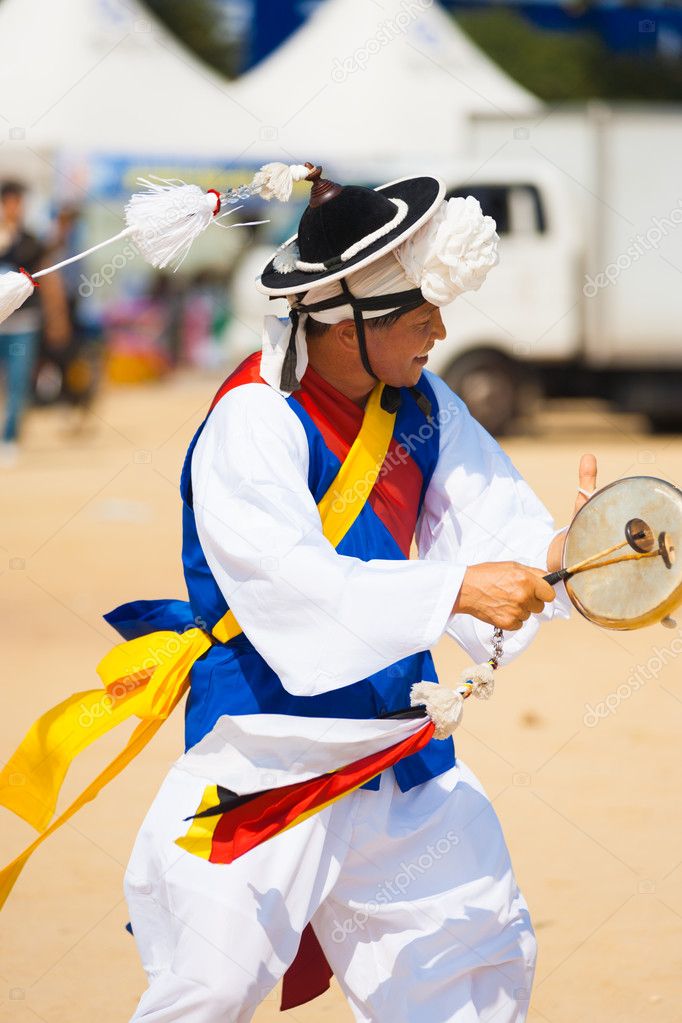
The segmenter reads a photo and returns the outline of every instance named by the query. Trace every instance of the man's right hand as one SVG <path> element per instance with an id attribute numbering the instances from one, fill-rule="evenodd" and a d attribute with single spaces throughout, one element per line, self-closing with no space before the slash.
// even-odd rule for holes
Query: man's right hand
<path id="1" fill-rule="evenodd" d="M 467 568 L 458 597 L 453 608 L 455 614 L 468 614 L 507 631 L 517 631 L 532 613 L 541 613 L 545 603 L 555 599 L 555 590 L 542 578 L 547 570 L 524 566 L 514 561 L 476 564 Z"/>

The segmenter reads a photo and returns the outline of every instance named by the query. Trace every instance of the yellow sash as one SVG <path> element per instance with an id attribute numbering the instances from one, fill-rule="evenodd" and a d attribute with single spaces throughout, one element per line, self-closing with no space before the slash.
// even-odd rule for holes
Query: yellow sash
<path id="1" fill-rule="evenodd" d="M 96 666 L 105 687 L 76 693 L 44 714 L 32 725 L 18 749 L 0 773 L 0 802 L 43 833 L 0 873 L 0 909 L 32 852 L 125 768 L 144 747 L 181 700 L 188 687 L 191 667 L 212 645 L 212 637 L 224 644 L 242 631 L 230 609 L 208 633 L 197 627 L 182 632 L 158 631 L 116 645 Z M 362 510 L 385 459 L 394 429 L 395 413 L 388 413 L 380 406 L 384 384 L 377 384 L 368 399 L 361 428 L 332 484 L 318 504 L 324 535 L 337 547 Z M 141 719 L 124 748 L 51 825 L 60 789 L 70 765 L 76 755 L 115 726 L 133 716 Z"/>

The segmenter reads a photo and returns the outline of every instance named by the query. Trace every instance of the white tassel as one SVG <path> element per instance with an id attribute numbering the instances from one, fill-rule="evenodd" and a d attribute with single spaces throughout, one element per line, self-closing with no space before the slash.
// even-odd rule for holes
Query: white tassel
<path id="1" fill-rule="evenodd" d="M 294 243 L 277 250 L 273 258 L 273 266 L 275 271 L 281 273 L 289 273 L 293 271 L 297 268 L 297 262 L 300 256 L 298 246 Z"/>
<path id="2" fill-rule="evenodd" d="M 463 670 L 460 676 L 460 686 L 464 686 L 471 690 L 474 696 L 480 699 L 488 699 L 493 695 L 495 683 L 493 668 L 489 662 L 473 665 L 471 668 Z"/>
<path id="3" fill-rule="evenodd" d="M 0 323 L 7 319 L 10 315 L 20 307 L 33 292 L 35 286 L 25 273 L 10 271 L 0 275 Z"/>
<path id="4" fill-rule="evenodd" d="M 438 739 L 444 739 L 451 735 L 461 722 L 463 711 L 463 697 L 461 693 L 443 687 L 436 683 L 423 681 L 413 684 L 410 693 L 410 706 L 425 705 L 428 716 L 435 726 L 434 737 Z"/>
<path id="5" fill-rule="evenodd" d="M 134 241 L 143 257 L 155 267 L 161 269 L 173 262 L 175 271 L 186 257 L 194 241 L 210 224 L 219 206 L 218 197 L 213 193 L 206 193 L 196 185 L 181 183 L 177 184 L 159 179 L 159 183 L 140 178 L 139 182 L 147 186 L 147 191 L 134 193 L 125 207 L 126 220 Z"/>
<path id="6" fill-rule="evenodd" d="M 275 198 L 283 202 L 289 201 L 294 182 L 304 180 L 310 173 L 312 168 L 302 165 L 290 165 L 274 162 L 265 165 L 255 174 L 250 187 L 264 199 L 268 200 Z"/>
<path id="7" fill-rule="evenodd" d="M 294 181 L 301 180 L 309 174 L 309 169 L 303 165 L 273 164 L 267 165 L 257 172 L 251 183 L 218 195 L 214 192 L 205 192 L 196 185 L 161 179 L 138 179 L 147 189 L 133 194 L 126 206 L 126 223 L 132 232 L 135 243 L 144 258 L 155 267 L 161 269 L 171 264 L 176 271 L 187 255 L 193 243 L 217 217 L 222 205 L 233 206 L 257 193 L 264 199 L 276 198 L 286 201 L 290 196 Z M 236 210 L 221 213 L 220 219 Z"/>
<path id="8" fill-rule="evenodd" d="M 125 213 L 127 227 L 116 235 L 97 244 L 86 250 L 34 274 L 35 279 L 84 258 L 108 244 L 130 235 L 144 259 L 156 268 L 162 269 L 172 263 L 175 271 L 181 265 L 192 245 L 218 215 L 222 206 L 232 206 L 256 194 L 267 200 L 275 198 L 285 202 L 289 199 L 295 181 L 303 180 L 311 173 L 308 166 L 271 163 L 261 167 L 250 183 L 217 195 L 214 191 L 204 192 L 199 186 L 174 180 L 138 178 L 139 183 L 147 190 L 134 193 L 126 204 Z M 26 301 L 35 286 L 27 274 L 12 271 L 0 276 L 0 324 Z M 281 251 L 280 273 L 295 269 L 299 251 L 293 246 Z M 231 209 L 220 214 L 220 219 L 237 210 Z"/>

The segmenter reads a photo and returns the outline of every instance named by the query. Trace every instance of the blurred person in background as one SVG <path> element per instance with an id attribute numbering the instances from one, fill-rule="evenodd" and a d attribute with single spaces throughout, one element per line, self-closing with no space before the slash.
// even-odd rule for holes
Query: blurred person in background
<path id="1" fill-rule="evenodd" d="M 68 311 L 69 331 L 64 345 L 52 345 L 43 331 L 39 347 L 35 385 L 36 401 L 40 404 L 63 403 L 66 407 L 66 426 L 79 432 L 85 425 L 88 412 L 94 398 L 100 377 L 102 329 L 100 318 L 91 306 L 85 307 L 79 290 L 82 278 L 80 263 L 73 263 L 60 270 Z M 74 256 L 83 248 L 83 210 L 76 205 L 66 204 L 58 207 L 51 235 L 47 243 L 45 258 L 51 265 Z"/>
<path id="2" fill-rule="evenodd" d="M 179 355 L 182 361 L 192 366 L 211 369 L 221 365 L 224 355 L 221 346 L 221 341 L 229 316 L 228 290 L 231 273 L 226 283 L 225 272 L 207 269 L 203 269 L 194 275 L 189 283 L 184 297 L 181 321 L 181 351 Z"/>
<path id="3" fill-rule="evenodd" d="M 117 383 L 136 383 L 164 378 L 173 368 L 177 344 L 169 342 L 169 337 L 176 337 L 177 308 L 178 300 L 174 295 L 174 285 L 167 274 L 156 272 L 140 292 L 121 297 L 105 310 L 104 323 L 106 351 L 105 360 L 105 371 L 108 380 Z"/>
<path id="4" fill-rule="evenodd" d="M 59 274 L 51 274 L 44 279 L 36 290 L 19 309 L 0 325 L 0 361 L 6 377 L 6 406 L 0 446 L 0 466 L 9 467 L 17 461 L 20 431 L 36 358 L 42 320 L 44 315 L 44 335 L 48 346 L 58 349 L 66 344 L 70 335 L 70 324 L 65 292 Z M 0 186 L 0 272 L 17 271 L 23 266 L 38 270 L 45 265 L 46 250 L 39 240 L 24 228 L 24 206 L 25 186 L 17 181 L 5 181 Z"/>

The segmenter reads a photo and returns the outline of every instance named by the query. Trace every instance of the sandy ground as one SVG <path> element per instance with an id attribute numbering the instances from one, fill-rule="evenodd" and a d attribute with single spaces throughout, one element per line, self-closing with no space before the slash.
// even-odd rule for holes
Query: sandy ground
<path id="1" fill-rule="evenodd" d="M 546 627 L 529 652 L 502 673 L 493 702 L 468 706 L 456 748 L 483 781 L 502 820 L 518 877 L 532 910 L 541 949 L 530 1018 L 535 1023 L 571 1023 L 575 1020 L 673 1022 L 682 1019 L 680 972 L 682 964 L 682 783 L 678 761 L 682 731 L 682 677 L 670 643 L 681 635 L 658 626 L 630 634 L 600 631 L 578 617 Z M 1 749 L 10 752 L 34 717 L 70 692 L 98 684 L 93 668 L 115 639 L 100 615 L 122 601 L 139 597 L 184 595 L 179 556 L 180 512 L 177 484 L 184 450 L 206 408 L 218 380 L 186 376 L 169 384 L 103 393 L 89 430 L 79 437 L 65 434 L 59 409 L 31 415 L 22 464 L 1 476 L 0 578 L 4 707 L 0 722 Z M 127 916 L 121 888 L 123 871 L 137 827 L 167 767 L 181 749 L 181 714 L 176 715 L 131 769 L 38 852 L 20 880 L 1 920 L 0 1019 L 5 1023 L 119 1023 L 128 1019 L 145 984 L 132 939 L 123 931 Z M 504 446 L 560 523 L 566 520 L 573 502 L 579 453 L 594 449 L 600 460 L 600 482 L 643 472 L 682 482 L 682 439 L 648 436 L 636 420 L 610 416 L 597 406 L 575 403 L 543 413 L 534 436 L 511 439 Z M 256 1021 L 351 1021 L 337 987 L 312 1005 L 279 1017 L 275 992 L 258 1011 Z M 120 734 L 86 755 L 68 780 L 68 796 L 122 743 Z M 2 810 L 2 860 L 9 859 L 31 835 L 27 826 Z M 467 658 L 448 640 L 436 650 L 443 680 L 453 679 Z M 595 724 L 588 710 L 611 695 L 609 713 Z"/>

